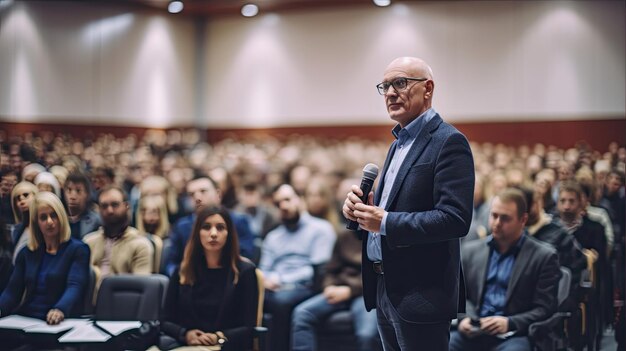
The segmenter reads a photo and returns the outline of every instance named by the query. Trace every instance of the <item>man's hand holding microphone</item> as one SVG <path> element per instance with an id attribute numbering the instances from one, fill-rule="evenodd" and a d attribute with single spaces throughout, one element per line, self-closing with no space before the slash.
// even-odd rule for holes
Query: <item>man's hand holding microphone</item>
<path id="1" fill-rule="evenodd" d="M 382 208 L 373 206 L 373 194 L 372 189 L 374 181 L 378 174 L 378 168 L 375 164 L 369 163 L 364 168 L 361 186 L 353 185 L 345 200 L 343 207 L 343 214 L 349 221 L 347 228 L 351 230 L 355 230 L 360 229 L 371 232 L 380 232 L 381 224 L 385 212 Z"/>

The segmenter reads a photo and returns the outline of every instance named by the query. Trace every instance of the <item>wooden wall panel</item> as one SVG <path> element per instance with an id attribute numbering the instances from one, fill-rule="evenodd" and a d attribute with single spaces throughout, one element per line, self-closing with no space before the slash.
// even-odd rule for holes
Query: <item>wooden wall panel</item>
<path id="1" fill-rule="evenodd" d="M 466 135 L 470 141 L 482 143 L 487 142 L 515 145 L 542 143 L 568 149 L 580 141 L 586 141 L 593 149 L 605 152 L 610 141 L 615 141 L 622 145 L 626 145 L 626 118 L 624 119 L 595 120 L 510 122 L 454 123 L 454 125 Z M 368 139 L 392 141 L 391 125 L 366 125 L 362 126 L 294 127 L 259 129 L 210 129 L 205 131 L 208 142 L 214 142 L 228 138 L 245 139 L 268 135 L 280 138 L 284 138 L 294 134 L 308 135 L 316 137 L 332 139 L 344 139 L 350 137 L 360 137 Z M 101 133 L 109 133 L 119 137 L 132 133 L 141 137 L 148 128 L 123 126 L 48 124 L 16 123 L 9 123 L 1 122 L 0 129 L 9 136 L 45 130 L 57 133 L 66 133 L 79 138 L 87 136 L 96 136 Z"/>

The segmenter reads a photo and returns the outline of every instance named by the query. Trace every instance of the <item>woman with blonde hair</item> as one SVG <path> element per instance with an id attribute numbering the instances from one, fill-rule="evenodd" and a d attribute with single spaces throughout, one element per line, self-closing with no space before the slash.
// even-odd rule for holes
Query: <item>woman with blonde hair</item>
<path id="1" fill-rule="evenodd" d="M 157 195 L 141 196 L 136 213 L 136 227 L 138 231 L 146 236 L 153 246 L 154 250 L 154 258 L 153 273 L 159 273 L 161 264 L 163 247 L 163 239 L 169 236 L 169 232 L 170 224 L 168 220 L 167 206 L 162 196 Z"/>
<path id="2" fill-rule="evenodd" d="M 239 255 L 238 237 L 228 211 L 222 207 L 206 207 L 199 210 L 179 271 L 175 272 L 171 278 L 166 305 L 166 314 L 162 329 L 167 337 L 162 338 L 161 349 L 169 349 L 182 345 L 222 345 L 222 351 L 233 350 L 241 351 L 251 349 L 258 304 L 258 290 L 255 266 Z"/>
<path id="3" fill-rule="evenodd" d="M 70 228 L 68 218 L 60 199 L 51 192 L 42 192 L 35 195 L 30 207 L 30 232 L 28 245 L 19 252 L 12 275 L 6 288 L 0 296 L 0 317 L 15 314 L 41 319 L 52 325 L 58 324 L 68 317 L 77 317 L 82 314 L 83 298 L 89 277 L 89 247 L 81 241 L 71 238 Z"/>
<path id="4" fill-rule="evenodd" d="M 140 199 L 136 214 L 136 222 L 137 229 L 141 232 L 153 234 L 163 239 L 169 236 L 170 222 L 169 224 L 168 217 L 167 206 L 162 196 L 150 195 L 152 196 L 142 196 Z"/>
<path id="5" fill-rule="evenodd" d="M 167 216 L 168 222 L 171 218 L 173 220 L 177 218 L 179 210 L 177 195 L 175 188 L 171 186 L 167 179 L 161 176 L 151 175 L 142 180 L 139 186 L 140 197 L 151 196 L 157 195 L 162 196 L 165 201 L 167 212 Z"/>
<path id="6" fill-rule="evenodd" d="M 16 259 L 19 252 L 27 244 L 30 231 L 29 211 L 34 195 L 38 193 L 38 188 L 32 183 L 27 181 L 23 181 L 15 185 L 11 193 L 11 204 L 13 211 L 16 225 L 15 225 L 11 234 L 11 240 L 13 244 L 13 263 L 15 264 Z"/>

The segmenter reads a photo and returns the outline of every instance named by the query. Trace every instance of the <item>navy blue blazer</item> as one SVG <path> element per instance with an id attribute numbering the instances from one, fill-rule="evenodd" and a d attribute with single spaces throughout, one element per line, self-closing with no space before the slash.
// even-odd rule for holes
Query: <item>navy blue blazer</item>
<path id="1" fill-rule="evenodd" d="M 89 267 L 90 251 L 88 246 L 81 241 L 72 238 L 68 241 L 61 244 L 55 258 L 52 262 L 53 266 L 46 278 L 46 287 L 48 291 L 50 309 L 56 308 L 62 311 L 66 318 L 82 315 L 83 299 L 89 278 Z M 45 247 L 41 246 L 37 251 L 32 251 L 26 247 L 21 250 L 17 257 L 15 267 L 7 287 L 0 297 L 0 312 L 2 316 L 16 313 L 20 315 L 20 310 L 23 306 L 27 306 L 33 298 L 33 294 L 36 288 L 41 260 L 45 252 Z M 41 311 L 45 317 L 48 311 Z M 41 315 L 31 317 L 41 317 Z"/>
<path id="2" fill-rule="evenodd" d="M 385 286 L 389 300 L 403 319 L 410 322 L 421 323 L 445 322 L 457 317 L 457 312 L 463 312 L 465 297 L 460 258 L 460 238 L 467 234 L 471 222 L 473 207 L 474 169 L 473 159 L 467 139 L 457 129 L 446 123 L 437 113 L 420 131 L 400 168 L 390 193 L 385 209 L 388 213 L 386 221 L 386 235 L 381 236 L 381 241 Z M 377 278 L 366 252 L 367 240 L 363 240 L 363 279 L 365 304 L 368 310 L 376 307 L 376 294 Z M 393 142 L 388 153 L 374 200 L 375 206 L 380 203 L 386 173 L 395 151 L 397 141 Z"/>

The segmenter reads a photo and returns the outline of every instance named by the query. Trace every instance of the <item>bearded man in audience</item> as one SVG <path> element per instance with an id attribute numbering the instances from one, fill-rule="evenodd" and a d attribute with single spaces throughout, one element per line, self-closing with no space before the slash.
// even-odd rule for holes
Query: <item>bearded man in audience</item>
<path id="1" fill-rule="evenodd" d="M 137 229 L 129 225 L 129 206 L 126 194 L 121 188 L 112 186 L 103 189 L 100 193 L 98 198 L 100 214 L 102 219 L 102 227 L 84 237 L 83 241 L 88 244 L 91 250 L 91 264 L 99 271 L 100 280 L 107 276 L 126 273 L 135 274 L 151 274 L 152 270 L 154 253 L 152 245 L 148 239 L 139 233 Z"/>

